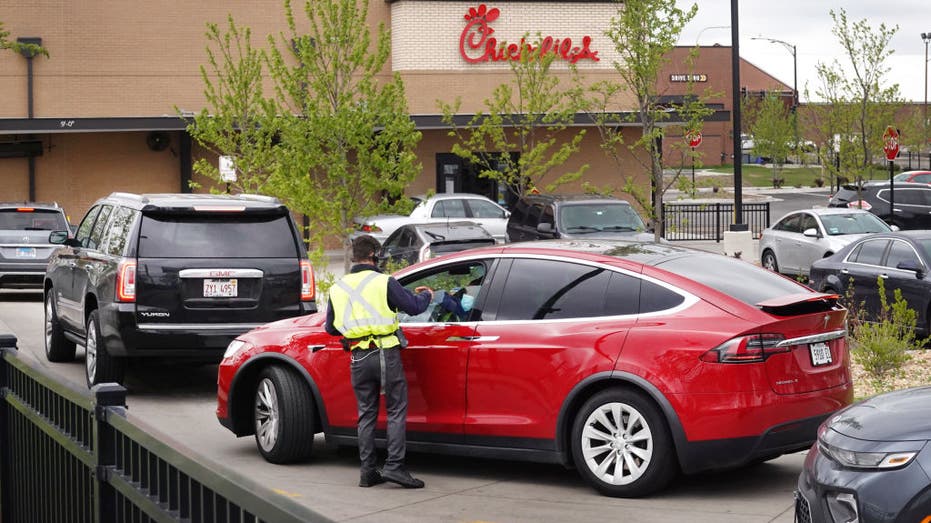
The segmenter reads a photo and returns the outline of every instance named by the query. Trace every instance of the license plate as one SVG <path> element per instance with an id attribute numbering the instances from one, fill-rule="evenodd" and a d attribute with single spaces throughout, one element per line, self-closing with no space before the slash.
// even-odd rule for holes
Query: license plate
<path id="1" fill-rule="evenodd" d="M 204 279 L 203 296 L 206 297 L 238 297 L 238 280 L 234 278 L 232 279 Z"/>
<path id="2" fill-rule="evenodd" d="M 811 358 L 813 366 L 819 366 L 829 364 L 832 362 L 832 357 L 830 347 L 825 343 L 814 343 L 809 346 Z"/>
<path id="3" fill-rule="evenodd" d="M 16 250 L 16 258 L 36 258 L 36 252 L 35 248 L 28 247 L 18 247 Z"/>

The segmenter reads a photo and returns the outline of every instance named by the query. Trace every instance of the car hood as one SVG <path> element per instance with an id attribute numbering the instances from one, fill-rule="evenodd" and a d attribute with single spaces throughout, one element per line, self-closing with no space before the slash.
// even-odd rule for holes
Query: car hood
<path id="1" fill-rule="evenodd" d="M 600 232 L 566 234 L 568 233 L 560 233 L 560 237 L 566 239 L 580 239 L 584 240 L 607 239 L 620 239 L 632 241 L 647 242 L 651 242 L 655 239 L 653 233 L 639 231 L 619 231 L 615 232 L 605 231 L 599 231 Z"/>
<path id="2" fill-rule="evenodd" d="M 931 439 L 931 387 L 918 387 L 879 395 L 851 406 L 834 416 L 829 423 L 831 429 L 849 437 L 872 441 L 911 441 Z"/>

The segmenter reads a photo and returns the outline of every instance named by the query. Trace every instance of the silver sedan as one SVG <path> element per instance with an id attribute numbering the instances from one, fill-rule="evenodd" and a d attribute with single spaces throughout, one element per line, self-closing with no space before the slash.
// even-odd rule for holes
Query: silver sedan
<path id="1" fill-rule="evenodd" d="M 791 212 L 782 217 L 771 227 L 763 231 L 760 240 L 760 252 L 762 265 L 769 270 L 789 275 L 809 276 L 811 263 L 835 252 L 850 243 L 868 234 L 892 231 L 887 224 L 870 212 L 858 209 L 844 208 L 816 208 Z"/>

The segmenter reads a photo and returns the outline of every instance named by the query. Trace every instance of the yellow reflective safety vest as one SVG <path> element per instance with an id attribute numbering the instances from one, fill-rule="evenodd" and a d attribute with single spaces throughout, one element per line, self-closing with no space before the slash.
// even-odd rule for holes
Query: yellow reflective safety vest
<path id="1" fill-rule="evenodd" d="M 396 334 L 399 324 L 396 312 L 390 309 L 387 300 L 387 290 L 390 276 L 374 271 L 366 270 L 348 274 L 335 283 L 330 290 L 330 301 L 333 308 L 333 326 L 341 332 L 350 342 L 350 349 L 361 347 L 367 349 L 372 341 L 378 348 L 389 348 L 401 345 Z"/>

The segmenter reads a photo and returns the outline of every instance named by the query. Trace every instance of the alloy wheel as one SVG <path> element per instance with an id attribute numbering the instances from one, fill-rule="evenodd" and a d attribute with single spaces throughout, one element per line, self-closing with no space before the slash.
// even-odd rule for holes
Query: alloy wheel
<path id="1" fill-rule="evenodd" d="M 45 345 L 47 354 L 52 344 L 53 328 L 53 320 L 54 310 L 52 302 L 53 297 L 52 297 L 50 292 L 45 301 Z"/>
<path id="2" fill-rule="evenodd" d="M 581 436 L 581 449 L 585 464 L 598 479 L 608 484 L 617 485 L 625 485 L 636 481 L 642 477 L 652 461 L 654 448 L 652 432 L 646 420 L 640 412 L 628 404 L 616 402 L 602 404 L 587 417 Z"/>
<path id="3" fill-rule="evenodd" d="M 280 419 L 278 397 L 276 388 L 272 380 L 265 378 L 260 382 L 256 392 L 254 414 L 255 412 L 255 424 L 257 439 L 264 450 L 270 451 L 275 447 L 278 437 L 278 427 Z"/>
<path id="4" fill-rule="evenodd" d="M 96 382 L 97 364 L 97 356 L 98 352 L 96 331 L 97 333 L 97 328 L 94 321 L 90 320 L 87 325 L 87 332 L 85 344 L 86 353 L 85 360 L 87 378 L 89 384 Z"/>

